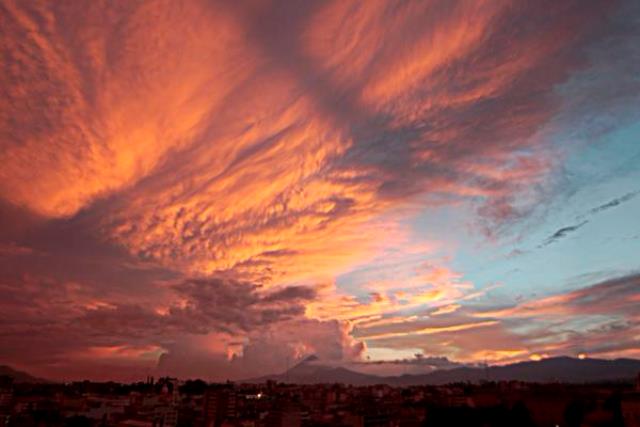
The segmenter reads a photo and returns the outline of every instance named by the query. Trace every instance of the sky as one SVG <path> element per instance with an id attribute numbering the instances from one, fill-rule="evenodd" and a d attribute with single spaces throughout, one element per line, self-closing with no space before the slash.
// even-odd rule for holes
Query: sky
<path id="1" fill-rule="evenodd" d="M 0 362 L 48 379 L 135 380 L 150 374 L 232 381 L 280 372 L 312 353 L 324 363 L 385 375 L 483 363 L 500 364 L 564 355 L 609 358 L 640 358 L 640 3 L 632 0 L 501 1 L 258 1 L 172 0 L 90 2 L 1 0 L 0 11 Z"/>

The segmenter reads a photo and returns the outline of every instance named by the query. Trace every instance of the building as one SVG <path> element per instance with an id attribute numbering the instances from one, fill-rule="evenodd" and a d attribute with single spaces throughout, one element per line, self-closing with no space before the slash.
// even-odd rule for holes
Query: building
<path id="1" fill-rule="evenodd" d="M 634 394 L 623 397 L 621 401 L 621 409 L 625 427 L 640 427 L 640 394 Z"/>
<path id="2" fill-rule="evenodd" d="M 154 417 L 153 415 L 154 423 L 154 427 L 176 427 L 178 423 L 178 409 L 174 404 L 167 405 L 157 406 L 154 411 Z"/>
<path id="3" fill-rule="evenodd" d="M 13 404 L 13 382 L 12 378 L 8 377 L 0 377 L 0 427 L 8 425 L 10 417 Z"/>
<path id="4" fill-rule="evenodd" d="M 232 386 L 225 386 L 212 388 L 206 391 L 203 406 L 203 414 L 205 422 L 205 427 L 220 427 L 225 420 L 231 420 L 237 418 L 237 394 Z"/>
<path id="5" fill-rule="evenodd" d="M 304 415 L 303 412 L 299 406 L 294 404 L 284 404 L 280 408 L 270 411 L 266 419 L 265 425 L 268 427 L 301 427 Z"/>

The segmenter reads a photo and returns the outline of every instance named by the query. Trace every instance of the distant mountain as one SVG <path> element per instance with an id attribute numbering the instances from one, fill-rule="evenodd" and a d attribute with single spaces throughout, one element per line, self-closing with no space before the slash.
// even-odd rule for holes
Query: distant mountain
<path id="1" fill-rule="evenodd" d="M 323 365 L 316 357 L 312 355 L 284 373 L 277 375 L 270 375 L 246 381 L 253 383 L 272 381 L 302 384 L 327 383 L 339 383 L 359 385 L 387 384 L 397 386 L 422 385 L 438 385 L 456 382 L 505 381 L 515 380 L 531 382 L 553 382 L 586 383 L 608 381 L 626 381 L 635 378 L 640 372 L 640 360 L 628 359 L 605 360 L 599 359 L 579 359 L 567 357 L 548 358 L 537 362 L 521 362 L 508 365 L 483 368 L 464 367 L 446 370 L 438 370 L 427 374 L 384 377 L 360 373 L 345 368 Z"/>
<path id="2" fill-rule="evenodd" d="M 31 375 L 25 372 L 16 370 L 8 366 L 4 365 L 0 365 L 0 376 L 7 376 L 13 378 L 14 382 L 19 383 L 45 383 L 49 381 L 45 380 L 31 376 Z"/>
<path id="3" fill-rule="evenodd" d="M 443 384 L 453 382 L 478 382 L 483 380 L 498 381 L 506 381 L 515 380 L 531 382 L 556 382 L 586 383 L 608 381 L 630 380 L 636 377 L 640 371 L 640 360 L 632 359 L 617 359 L 613 360 L 593 359 L 581 359 L 566 357 L 556 357 L 534 362 L 522 362 L 501 366 L 494 366 L 486 368 L 458 368 L 450 370 L 440 370 L 424 375 L 395 377 L 395 383 L 399 385 L 420 384 Z"/>
<path id="4" fill-rule="evenodd" d="M 272 381 L 288 383 L 305 384 L 328 383 L 341 383 L 357 385 L 369 385 L 381 383 L 382 378 L 353 371 L 345 368 L 322 365 L 316 356 L 310 356 L 305 359 L 287 371 L 281 374 L 265 376 L 245 381 L 249 383 L 262 383 L 268 381 Z"/>

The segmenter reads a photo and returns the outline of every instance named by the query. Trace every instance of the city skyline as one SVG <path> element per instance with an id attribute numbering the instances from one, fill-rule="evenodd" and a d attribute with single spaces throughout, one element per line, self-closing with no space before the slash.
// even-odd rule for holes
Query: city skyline
<path id="1" fill-rule="evenodd" d="M 374 375 L 424 374 L 438 369 L 485 364 L 499 365 L 564 356 L 580 358 L 640 358 L 640 84 L 640 4 L 632 0 L 358 2 L 332 1 L 159 1 L 91 3 L 1 1 L 0 130 L 0 363 L 52 380 L 136 380 L 149 375 L 237 381 L 281 372 L 312 355 L 324 364 Z"/>

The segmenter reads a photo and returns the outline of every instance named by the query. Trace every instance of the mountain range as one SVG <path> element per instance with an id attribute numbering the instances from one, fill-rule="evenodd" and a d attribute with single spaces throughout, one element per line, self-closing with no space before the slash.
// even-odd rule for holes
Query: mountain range
<path id="1" fill-rule="evenodd" d="M 361 386 L 384 384 L 395 386 L 430 385 L 439 385 L 458 382 L 503 381 L 521 381 L 545 383 L 549 382 L 590 383 L 613 381 L 631 381 L 635 378 L 640 379 L 640 359 L 617 359 L 611 360 L 590 358 L 582 359 L 567 357 L 556 357 L 535 361 L 521 362 L 499 366 L 475 367 L 460 367 L 449 369 L 439 369 L 426 374 L 391 376 L 380 376 L 362 373 L 350 369 L 323 364 L 316 356 L 309 356 L 290 369 L 280 374 L 264 376 L 243 381 L 245 383 L 262 383 L 268 381 L 302 384 L 339 383 Z M 17 370 L 5 365 L 0 365 L 0 376 L 8 376 L 18 383 L 44 383 L 49 381 L 35 377 L 25 372 Z"/>
<path id="2" fill-rule="evenodd" d="M 564 357 L 547 358 L 540 361 L 530 361 L 498 366 L 476 367 L 464 367 L 437 370 L 426 374 L 393 376 L 379 376 L 361 373 L 346 368 L 324 365 L 314 356 L 310 356 L 282 374 L 265 376 L 249 380 L 246 382 L 257 383 L 268 381 L 303 384 L 326 383 L 341 383 L 362 386 L 378 384 L 386 384 L 394 386 L 429 385 L 439 385 L 456 382 L 505 381 L 550 382 L 589 383 L 611 381 L 630 381 L 640 375 L 640 359 L 621 359 L 609 360 L 589 358 L 583 359 Z"/>

